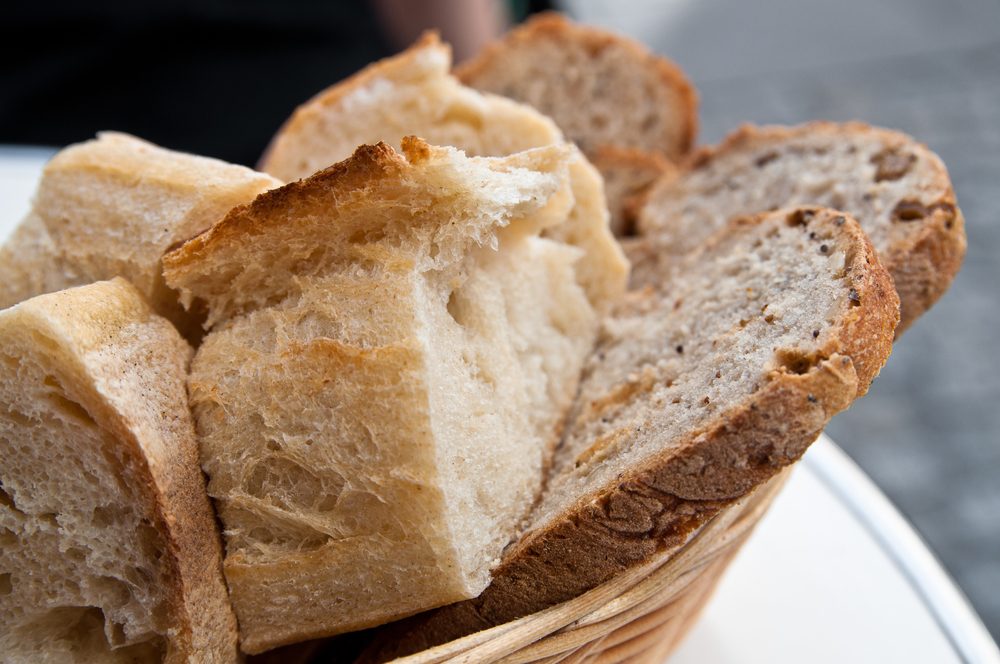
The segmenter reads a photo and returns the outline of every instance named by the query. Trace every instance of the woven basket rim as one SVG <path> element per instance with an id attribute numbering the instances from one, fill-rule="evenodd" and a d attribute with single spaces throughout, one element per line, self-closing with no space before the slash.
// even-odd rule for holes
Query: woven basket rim
<path id="1" fill-rule="evenodd" d="M 620 574 L 609 581 L 571 600 L 529 615 L 393 661 L 393 664 L 501 664 L 521 664 L 529 662 L 561 662 L 569 664 L 574 652 L 587 647 L 587 657 L 609 634 L 662 608 L 680 595 L 710 567 L 716 567 L 713 577 L 720 576 L 726 564 L 712 565 L 728 554 L 734 553 L 766 511 L 791 472 L 792 464 L 748 494 L 721 511 L 698 529 L 682 544 L 659 553 L 650 561 Z M 714 587 L 715 578 L 704 580 Z"/>

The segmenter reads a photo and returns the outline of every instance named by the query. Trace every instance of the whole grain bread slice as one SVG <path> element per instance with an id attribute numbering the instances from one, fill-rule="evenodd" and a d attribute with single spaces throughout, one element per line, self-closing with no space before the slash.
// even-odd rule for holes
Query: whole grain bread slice
<path id="1" fill-rule="evenodd" d="M 855 219 L 827 208 L 783 209 L 736 220 L 683 260 L 668 283 L 633 291 L 615 314 L 605 321 L 596 348 L 584 368 L 581 386 L 543 496 L 523 536 L 506 551 L 489 587 L 477 598 L 415 617 L 376 636 L 365 660 L 382 660 L 413 652 L 522 616 L 571 598 L 660 553 L 680 545 L 708 519 L 800 457 L 831 417 L 864 393 L 890 353 L 899 304 L 890 278 Z"/>
<path id="2" fill-rule="evenodd" d="M 551 120 L 529 106 L 495 95 L 482 93 L 463 85 L 450 72 L 452 51 L 432 33 L 428 33 L 404 52 L 376 63 L 324 91 L 298 108 L 274 137 L 260 164 L 261 169 L 287 181 L 303 178 L 350 156 L 358 146 L 383 142 L 399 150 L 405 136 L 415 135 L 434 145 L 456 147 L 471 156 L 505 156 L 533 148 L 563 143 L 562 134 Z M 579 247 L 584 251 L 576 272 L 595 306 L 606 308 L 620 297 L 626 286 L 628 267 L 621 250 L 609 230 L 607 207 L 599 174 L 585 157 L 575 152 L 570 166 L 574 203 L 569 222 L 545 230 L 543 234 Z"/>
<path id="3" fill-rule="evenodd" d="M 0 306 L 9 306 L 28 297 L 118 276 L 127 277 L 159 313 L 172 321 L 191 340 L 201 335 L 199 311 L 185 312 L 177 303 L 177 295 L 163 284 L 160 261 L 164 251 L 213 225 L 234 206 L 248 201 L 261 192 L 282 184 L 270 176 L 213 159 L 171 151 L 125 134 L 103 131 L 96 139 L 63 148 L 46 165 L 34 196 L 33 209 L 0 252 Z"/>
<path id="4" fill-rule="evenodd" d="M 608 31 L 575 23 L 558 13 L 546 12 L 534 16 L 457 68 L 456 75 L 467 85 L 529 104 L 554 120 L 570 140 L 576 142 L 589 156 L 604 145 L 658 152 L 676 161 L 691 149 L 697 130 L 697 94 L 683 72 L 667 59 L 653 54 L 641 43 Z"/>
<path id="5" fill-rule="evenodd" d="M 121 278 L 31 298 L 0 313 L 0 385 L 4 407 L 0 409 L 0 621 L 0 651 L 4 662 L 238 662 L 235 620 L 222 576 L 220 538 L 202 477 L 185 386 L 186 373 L 192 350 L 168 321 L 154 314 L 135 288 Z"/>
<path id="6" fill-rule="evenodd" d="M 742 127 L 716 146 L 694 153 L 677 177 L 663 179 L 652 189 L 639 215 L 638 230 L 650 243 L 631 255 L 636 263 L 632 282 L 637 285 L 661 281 L 667 264 L 675 262 L 737 215 L 799 204 L 823 205 L 848 211 L 858 219 L 894 281 L 902 303 L 898 335 L 945 293 L 962 263 L 966 247 L 964 224 L 947 171 L 939 158 L 924 145 L 904 134 L 859 123 L 815 122 L 793 127 Z"/>

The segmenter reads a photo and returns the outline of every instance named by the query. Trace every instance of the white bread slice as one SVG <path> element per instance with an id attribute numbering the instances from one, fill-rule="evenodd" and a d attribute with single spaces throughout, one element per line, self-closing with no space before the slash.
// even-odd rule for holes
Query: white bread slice
<path id="1" fill-rule="evenodd" d="M 830 418 L 864 392 L 890 353 L 899 304 L 889 277 L 857 223 L 846 215 L 828 209 L 793 209 L 738 220 L 685 259 L 669 283 L 632 292 L 619 311 L 604 324 L 594 353 L 590 356 L 543 499 L 532 514 L 526 534 L 507 550 L 490 586 L 478 598 L 424 614 L 376 636 L 366 659 L 387 659 L 514 619 L 573 597 L 658 554 L 682 544 L 701 524 L 800 457 Z"/>
<path id="2" fill-rule="evenodd" d="M 0 387 L 5 405 L 0 412 L 0 651 L 4 662 L 236 662 L 236 625 L 222 576 L 220 540 L 200 469 L 191 416 L 186 403 L 185 377 L 192 350 L 167 321 L 154 314 L 129 282 L 117 279 L 32 298 L 0 313 Z"/>
<path id="3" fill-rule="evenodd" d="M 579 249 L 538 236 L 543 229 L 566 223 L 573 200 L 569 180 L 571 146 L 549 146 L 503 158 L 474 158 L 409 137 L 403 141 L 405 158 L 385 144 L 360 147 L 351 158 L 305 179 L 264 194 L 163 258 L 167 284 L 208 303 L 210 330 L 193 363 L 189 386 L 209 488 L 226 530 L 225 570 L 240 624 L 242 649 L 250 653 L 301 640 L 363 628 L 478 594 L 487 585 L 490 569 L 534 502 L 596 331 L 596 315 L 574 273 Z"/>
<path id="4" fill-rule="evenodd" d="M 675 175 L 677 171 L 676 167 L 659 154 L 628 148 L 622 148 L 605 145 L 597 149 L 591 156 L 591 161 L 603 176 L 608 207 L 611 214 L 610 228 L 616 237 L 626 237 L 635 235 L 636 218 L 648 191 L 657 180 Z"/>
<path id="5" fill-rule="evenodd" d="M 848 211 L 858 219 L 893 279 L 901 300 L 901 321 L 896 334 L 901 333 L 946 291 L 962 263 L 966 247 L 964 224 L 945 166 L 932 151 L 905 134 L 857 123 L 814 122 L 794 127 L 742 127 L 715 147 L 696 152 L 678 177 L 664 179 L 650 192 L 638 220 L 640 234 L 652 237 L 652 263 L 637 267 L 633 283 L 641 284 L 662 279 L 662 268 L 656 261 L 670 262 L 689 251 L 737 215 L 798 204 L 823 205 Z"/>
<path id="6" fill-rule="evenodd" d="M 563 143 L 562 134 L 551 120 L 526 105 L 465 87 L 450 74 L 451 50 L 432 33 L 428 33 L 405 52 L 372 65 L 324 91 L 298 108 L 276 135 L 261 161 L 260 169 L 288 182 L 302 178 L 350 156 L 358 145 L 384 142 L 399 150 L 404 136 L 416 135 L 433 145 L 456 147 L 471 156 L 505 156 L 535 147 Z M 582 155 L 576 154 L 570 169 L 576 203 L 569 221 L 544 233 L 584 249 L 577 271 L 594 305 L 604 309 L 622 295 L 627 279 L 628 265 L 609 230 L 601 177 Z"/>
<path id="7" fill-rule="evenodd" d="M 697 131 L 697 94 L 683 72 L 672 62 L 651 52 L 642 44 L 623 36 L 590 26 L 577 24 L 558 13 L 548 12 L 535 15 L 456 69 L 456 75 L 467 85 L 529 104 L 551 118 L 589 156 L 605 145 L 659 153 L 673 161 L 683 157 L 691 148 Z"/>
<path id="8" fill-rule="evenodd" d="M 15 229 L 0 249 L 0 310 L 37 295 L 57 291 L 70 285 L 85 283 L 58 253 L 42 218 L 31 211 Z"/>
<path id="9" fill-rule="evenodd" d="M 34 199 L 33 209 L 0 255 L 0 303 L 8 306 L 33 295 L 119 276 L 128 278 L 160 314 L 172 320 L 186 335 L 198 335 L 197 313 L 185 314 L 178 305 L 176 295 L 163 285 L 159 260 L 167 249 L 207 229 L 234 206 L 248 201 L 261 192 L 282 184 L 270 176 L 213 159 L 170 151 L 125 134 L 104 132 L 95 139 L 63 149 L 46 165 Z"/>

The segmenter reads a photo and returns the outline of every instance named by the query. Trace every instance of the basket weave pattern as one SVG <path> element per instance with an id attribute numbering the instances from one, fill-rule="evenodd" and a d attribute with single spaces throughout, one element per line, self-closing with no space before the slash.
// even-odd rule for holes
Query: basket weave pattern
<path id="1" fill-rule="evenodd" d="M 660 664 L 679 644 L 706 604 L 725 569 L 780 490 L 790 471 L 787 467 L 774 478 L 709 521 L 682 548 L 670 550 L 645 565 L 627 572 L 575 599 L 528 616 L 398 660 L 393 664 L 556 664 Z"/>

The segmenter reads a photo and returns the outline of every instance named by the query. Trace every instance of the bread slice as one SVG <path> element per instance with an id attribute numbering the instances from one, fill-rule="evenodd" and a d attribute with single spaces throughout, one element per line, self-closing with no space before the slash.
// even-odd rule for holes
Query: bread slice
<path id="1" fill-rule="evenodd" d="M 0 249 L 0 309 L 6 308 L 36 295 L 60 290 L 72 284 L 85 283 L 76 272 L 58 253 L 42 218 L 32 211 L 24 218 Z"/>
<path id="2" fill-rule="evenodd" d="M 642 284 L 661 279 L 662 270 L 655 261 L 674 261 L 724 225 L 735 215 L 799 204 L 824 205 L 848 211 L 858 219 L 895 282 L 901 301 L 901 321 L 896 333 L 901 333 L 945 292 L 960 267 L 966 248 L 964 224 L 946 169 L 936 154 L 907 135 L 858 123 L 815 122 L 795 127 L 742 127 L 716 147 L 705 149 L 693 156 L 679 177 L 662 181 L 650 193 L 639 219 L 639 232 L 652 238 L 654 262 L 636 268 L 635 283 Z"/>
<path id="3" fill-rule="evenodd" d="M 125 134 L 104 132 L 96 139 L 68 147 L 57 154 L 44 168 L 31 211 L 0 256 L 0 302 L 8 306 L 27 297 L 117 276 L 127 277 L 162 316 L 166 316 L 187 334 L 198 336 L 197 312 L 188 315 L 178 306 L 176 294 L 164 287 L 159 259 L 167 249 L 205 230 L 236 205 L 246 202 L 261 192 L 282 184 L 272 177 L 217 160 L 170 151 Z"/>
<path id="4" fill-rule="evenodd" d="M 221 543 L 200 471 L 192 421 L 186 400 L 185 377 L 192 350 L 167 321 L 155 315 L 128 281 L 117 279 L 32 298 L 0 313 L 0 386 L 5 406 L 0 411 L 0 647 L 5 662 L 237 662 L 236 625 L 221 572 Z"/>
<path id="5" fill-rule="evenodd" d="M 552 121 L 526 105 L 465 87 L 450 74 L 451 52 L 433 33 L 427 33 L 414 45 L 402 53 L 369 66 L 357 74 L 325 90 L 297 109 L 275 137 L 260 163 L 261 169 L 288 182 L 302 178 L 350 156 L 358 145 L 384 142 L 399 150 L 404 136 L 417 135 L 432 145 L 453 146 L 472 156 L 504 156 L 536 147 L 563 143 L 562 134 Z M 623 294 L 629 269 L 621 251 L 610 232 L 600 176 L 582 155 L 575 154 L 570 168 L 575 205 L 569 222 L 543 232 L 584 249 L 577 271 L 594 305 L 604 309 Z"/>
<path id="6" fill-rule="evenodd" d="M 261 170 L 287 182 L 306 177 L 350 156 L 359 145 L 381 141 L 397 148 L 404 136 L 417 135 L 434 145 L 457 147 L 471 156 L 504 156 L 532 148 L 562 142 L 561 132 L 550 119 L 527 106 L 496 95 L 480 93 L 461 84 L 450 72 L 452 61 L 451 49 L 434 32 L 427 32 L 406 51 L 368 66 L 356 74 L 326 89 L 296 109 L 272 140 L 259 165 Z"/>
<path id="7" fill-rule="evenodd" d="M 543 229 L 566 223 L 573 202 L 569 173 L 574 151 L 568 146 L 550 146 L 502 158 L 474 158 L 409 137 L 403 141 L 405 158 L 383 143 L 359 148 L 352 157 L 312 176 L 262 195 L 164 258 L 166 283 L 208 303 L 210 330 L 193 363 L 189 386 L 209 488 L 226 530 L 225 570 L 239 620 L 243 650 L 252 653 L 300 640 L 363 628 L 479 594 L 489 581 L 489 571 L 539 493 L 543 468 L 551 455 L 595 335 L 597 318 L 575 273 L 579 249 L 538 235 Z"/>
<path id="8" fill-rule="evenodd" d="M 638 212 L 650 187 L 661 178 L 674 176 L 677 172 L 676 167 L 659 154 L 635 149 L 630 149 L 604 145 L 597 149 L 591 156 L 591 161 L 603 177 L 607 202 L 611 215 L 610 227 L 614 235 L 620 237 L 635 235 L 635 224 Z"/>
<path id="9" fill-rule="evenodd" d="M 456 75 L 467 85 L 529 104 L 554 120 L 570 140 L 576 142 L 589 157 L 604 145 L 661 153 L 671 160 L 677 160 L 690 150 L 697 132 L 697 94 L 683 72 L 671 62 L 650 52 L 641 44 L 623 36 L 592 27 L 577 24 L 559 14 L 549 12 L 536 15 L 456 69 Z"/>
<path id="10" fill-rule="evenodd" d="M 388 659 L 517 618 L 579 595 L 662 551 L 681 545 L 701 524 L 800 457 L 828 421 L 866 389 L 889 355 L 899 306 L 890 278 L 857 223 L 847 215 L 827 209 L 802 208 L 765 213 L 736 221 L 687 258 L 671 283 L 632 292 L 616 315 L 604 322 L 595 351 L 590 357 L 542 500 L 533 512 L 526 534 L 506 551 L 489 587 L 477 598 L 419 616 L 376 638 L 368 659 Z"/>

